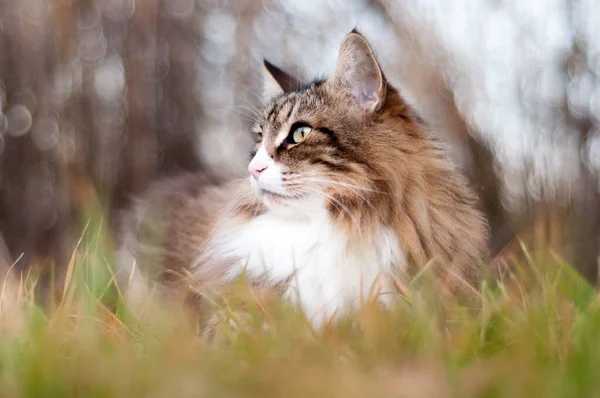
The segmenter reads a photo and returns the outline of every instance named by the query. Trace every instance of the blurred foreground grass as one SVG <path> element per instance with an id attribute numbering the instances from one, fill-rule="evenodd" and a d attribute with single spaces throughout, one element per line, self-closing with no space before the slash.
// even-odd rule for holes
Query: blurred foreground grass
<path id="1" fill-rule="evenodd" d="M 435 299 L 436 295 L 421 291 L 420 298 L 404 298 L 392 309 L 384 311 L 367 305 L 364 310 L 338 325 L 315 333 L 298 312 L 272 298 L 255 296 L 243 285 L 211 310 L 218 315 L 213 339 L 209 343 L 198 333 L 185 311 L 160 303 L 150 303 L 141 314 L 127 314 L 111 274 L 112 249 L 103 236 L 100 219 L 92 217 L 71 260 L 59 304 L 40 307 L 34 295 L 35 277 L 29 275 L 20 283 L 4 283 L 0 320 L 0 397 L 62 397 L 71 396 L 94 397 L 307 397 L 311 396 L 360 397 L 568 397 L 600 396 L 600 302 L 594 289 L 558 259 L 533 261 L 516 266 L 517 274 L 495 286 L 484 285 L 478 310 Z M 244 312 L 239 311 L 241 299 L 246 303 Z"/>

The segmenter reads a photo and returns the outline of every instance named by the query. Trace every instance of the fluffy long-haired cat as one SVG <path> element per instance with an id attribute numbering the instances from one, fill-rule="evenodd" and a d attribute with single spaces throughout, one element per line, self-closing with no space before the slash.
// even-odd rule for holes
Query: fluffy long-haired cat
<path id="1" fill-rule="evenodd" d="M 440 145 L 430 136 L 394 87 L 388 83 L 367 40 L 355 30 L 342 40 L 335 70 L 327 80 L 301 85 L 280 70 L 266 63 L 265 93 L 268 104 L 252 129 L 257 141 L 248 169 L 248 177 L 228 184 L 213 185 L 202 174 L 158 182 L 139 203 L 126 226 L 120 260 L 121 276 L 134 292 L 156 281 L 170 289 L 183 289 L 187 283 L 213 289 L 243 274 L 259 287 L 282 286 L 283 296 L 297 303 L 316 324 L 354 308 L 373 291 L 378 291 L 382 300 L 390 295 L 380 294 L 396 289 L 394 281 L 404 281 L 428 261 L 438 261 L 440 290 L 452 294 L 460 293 L 464 287 L 477 285 L 481 275 L 480 263 L 486 246 L 487 228 L 483 217 L 476 209 L 476 198 L 446 156 Z"/>

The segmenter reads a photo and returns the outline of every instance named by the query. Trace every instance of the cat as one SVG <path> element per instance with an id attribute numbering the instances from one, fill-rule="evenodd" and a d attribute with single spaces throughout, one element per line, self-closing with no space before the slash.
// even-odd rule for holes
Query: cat
<path id="1" fill-rule="evenodd" d="M 296 304 L 316 326 L 356 309 L 369 292 L 377 291 L 382 302 L 390 302 L 388 292 L 397 291 L 396 281 L 405 281 L 431 259 L 439 261 L 440 291 L 453 295 L 477 287 L 481 278 L 488 231 L 485 219 L 479 210 L 476 196 L 450 161 L 442 145 L 436 141 L 396 89 L 386 79 L 370 45 L 362 34 L 353 29 L 341 42 L 335 69 L 329 78 L 304 85 L 269 63 L 265 62 L 265 108 L 252 130 L 256 140 L 246 178 L 226 183 L 214 183 L 205 175 L 189 175 L 156 183 L 135 207 L 125 226 L 120 254 L 120 274 L 133 296 L 155 281 L 166 291 L 180 288 L 191 281 L 202 288 L 216 288 L 244 274 L 250 282 L 263 286 L 283 286 L 281 295 Z"/>

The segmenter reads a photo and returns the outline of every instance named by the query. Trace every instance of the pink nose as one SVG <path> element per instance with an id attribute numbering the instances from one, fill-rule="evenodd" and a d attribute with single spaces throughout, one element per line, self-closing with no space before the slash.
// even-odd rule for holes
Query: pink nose
<path id="1" fill-rule="evenodd" d="M 262 172 L 267 169 L 267 166 L 256 166 L 250 165 L 248 169 L 248 170 L 255 180 L 257 180 L 261 172 Z"/>

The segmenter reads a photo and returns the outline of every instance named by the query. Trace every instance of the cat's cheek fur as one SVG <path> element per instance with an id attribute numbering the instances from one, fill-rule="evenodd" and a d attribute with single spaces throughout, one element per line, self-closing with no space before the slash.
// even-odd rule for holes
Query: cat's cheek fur
<path id="1" fill-rule="evenodd" d="M 243 272 L 252 279 L 267 281 L 267 285 L 290 281 L 284 296 L 300 305 L 308 318 L 317 326 L 357 308 L 362 301 L 375 294 L 382 303 L 388 300 L 393 289 L 393 280 L 389 273 L 404 268 L 405 260 L 395 233 L 389 227 L 381 226 L 362 244 L 352 244 L 348 237 L 332 222 L 328 212 L 324 209 L 311 219 L 299 220 L 286 220 L 272 213 L 266 213 L 236 228 L 215 238 L 209 245 L 219 259 L 230 258 L 234 266 L 228 269 L 227 276 L 233 279 Z"/>

